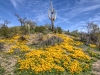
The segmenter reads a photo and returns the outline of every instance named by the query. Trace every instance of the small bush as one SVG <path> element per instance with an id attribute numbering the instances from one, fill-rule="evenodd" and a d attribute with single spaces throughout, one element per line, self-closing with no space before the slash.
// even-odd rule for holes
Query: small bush
<path id="1" fill-rule="evenodd" d="M 0 49 L 1 51 L 4 47 L 4 43 L 2 42 L 0 42 Z"/>
<path id="2" fill-rule="evenodd" d="M 45 27 L 43 26 L 36 26 L 34 30 L 36 32 L 38 32 L 43 33 L 43 32 L 45 29 Z"/>
<path id="3" fill-rule="evenodd" d="M 62 31 L 61 27 L 57 27 L 57 30 L 60 35 L 62 32 Z"/>
<path id="4" fill-rule="evenodd" d="M 8 38 L 10 33 L 10 31 L 8 27 L 3 25 L 0 29 L 0 35 L 4 37 L 4 38 Z"/>
<path id="5" fill-rule="evenodd" d="M 61 34 L 62 32 L 62 31 L 61 27 L 56 27 L 58 28 L 54 28 L 54 33 L 58 33 Z"/>
<path id="6" fill-rule="evenodd" d="M 4 75 L 5 71 L 5 70 L 0 64 L 0 75 Z"/>
<path id="7" fill-rule="evenodd" d="M 26 41 L 26 38 L 24 36 L 20 36 L 18 39 L 18 41 Z"/>
<path id="8" fill-rule="evenodd" d="M 71 32 L 68 34 L 75 37 L 79 37 L 80 36 L 80 32 L 79 34 L 78 30 L 75 30 Z"/>
<path id="9" fill-rule="evenodd" d="M 46 46 L 52 46 L 56 44 L 54 43 L 58 43 L 58 44 L 64 41 L 63 40 L 63 39 L 55 36 L 51 36 L 53 37 L 46 39 L 48 40 L 43 41 L 41 45 Z"/>

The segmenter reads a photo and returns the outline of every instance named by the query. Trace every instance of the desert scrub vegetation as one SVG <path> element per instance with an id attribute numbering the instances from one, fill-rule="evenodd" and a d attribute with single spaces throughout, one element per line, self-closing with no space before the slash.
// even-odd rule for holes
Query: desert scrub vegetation
<path id="1" fill-rule="evenodd" d="M 0 75 L 4 75 L 5 74 L 5 70 L 0 64 Z"/>
<path id="2" fill-rule="evenodd" d="M 70 39 L 67 35 L 63 34 L 51 34 L 49 38 L 47 38 L 47 40 L 51 39 L 51 38 L 55 40 L 53 41 L 58 41 L 55 39 L 59 39 L 57 37 L 61 38 L 64 40 L 62 41 L 58 44 L 59 43 L 55 43 L 53 46 L 51 45 L 46 46 L 48 47 L 33 48 L 29 46 L 29 43 L 27 46 L 27 44 L 29 41 L 30 36 L 26 35 L 23 36 L 26 40 L 19 41 L 20 36 L 18 35 L 14 36 L 10 39 L 2 39 L 5 44 L 9 44 L 10 47 L 8 51 L 6 51 L 7 54 L 12 55 L 16 55 L 16 57 L 17 61 L 15 66 L 16 66 L 14 73 L 14 75 L 42 75 L 40 74 L 45 75 L 62 75 L 67 74 L 69 75 L 74 74 L 72 75 L 78 74 L 76 75 L 85 74 L 89 74 L 91 70 L 91 61 L 90 63 L 91 58 L 83 52 L 81 48 L 76 47 L 77 44 L 77 46 L 82 45 L 82 43 L 78 41 L 79 42 L 75 42 L 71 36 Z M 41 34 L 41 38 L 44 40 L 45 39 Z M 35 37 L 33 34 L 33 38 Z M 45 36 L 46 38 L 46 35 L 42 35 Z"/>

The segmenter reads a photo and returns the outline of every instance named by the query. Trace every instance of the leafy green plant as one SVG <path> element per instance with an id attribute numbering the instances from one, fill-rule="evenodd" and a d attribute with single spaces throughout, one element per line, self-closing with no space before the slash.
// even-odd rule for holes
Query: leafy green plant
<path id="1" fill-rule="evenodd" d="M 0 75 L 4 75 L 5 74 L 5 70 L 0 64 Z"/>
<path id="2" fill-rule="evenodd" d="M 0 35 L 6 38 L 10 37 L 9 36 L 10 31 L 8 27 L 4 25 L 0 28 Z"/>
<path id="3" fill-rule="evenodd" d="M 34 30 L 35 32 L 39 32 L 43 33 L 43 32 L 45 29 L 45 27 L 43 26 L 36 26 Z"/>
<path id="4" fill-rule="evenodd" d="M 55 27 L 53 32 L 56 33 L 57 33 L 61 34 L 62 32 L 62 31 L 61 27 L 56 27 L 58 28 Z"/>

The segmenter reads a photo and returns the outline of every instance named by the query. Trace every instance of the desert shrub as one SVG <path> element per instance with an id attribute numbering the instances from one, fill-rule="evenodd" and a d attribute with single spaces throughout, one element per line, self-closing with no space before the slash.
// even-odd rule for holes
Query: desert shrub
<path id="1" fill-rule="evenodd" d="M 20 27 L 18 26 L 19 27 L 16 26 L 8 28 L 10 29 L 10 33 L 14 34 L 18 34 L 20 30 Z"/>
<path id="2" fill-rule="evenodd" d="M 32 42 L 31 46 L 42 47 L 50 46 L 54 46 L 56 43 L 59 44 L 64 41 L 63 40 L 63 39 L 59 37 L 53 36 L 49 38 L 48 38 L 45 40 L 42 39 L 44 38 L 42 33 L 38 35 L 37 35 L 36 39 Z"/>
<path id="3" fill-rule="evenodd" d="M 26 34 L 27 34 L 27 32 L 25 28 L 25 26 L 21 26 L 20 29 L 21 35 Z"/>
<path id="4" fill-rule="evenodd" d="M 100 34 L 100 30 L 98 25 L 93 23 L 94 22 L 89 22 L 91 23 L 87 23 L 87 25 L 85 27 L 87 31 L 85 32 L 87 33 L 82 32 L 80 37 L 82 42 L 83 41 L 87 44 L 85 45 L 93 44 L 97 44 L 98 47 L 99 43 L 100 38 L 99 40 L 100 37 L 99 34 Z"/>
<path id="5" fill-rule="evenodd" d="M 8 27 L 4 25 L 2 25 L 2 27 L 0 29 L 0 35 L 6 38 L 8 38 L 10 33 L 10 31 Z"/>
<path id="6" fill-rule="evenodd" d="M 80 32 L 79 34 L 78 30 L 75 30 L 71 32 L 68 34 L 75 37 L 79 37 L 80 36 Z"/>
<path id="7" fill-rule="evenodd" d="M 62 31 L 61 27 L 57 27 L 57 31 L 60 35 L 62 32 Z"/>
<path id="8" fill-rule="evenodd" d="M 5 71 L 5 70 L 0 64 L 0 75 L 4 75 Z"/>
<path id="9" fill-rule="evenodd" d="M 56 44 L 54 43 L 58 43 L 58 44 L 64 41 L 63 40 L 63 39 L 59 37 L 53 36 L 47 39 L 48 40 L 43 41 L 41 45 L 46 46 L 52 46 Z"/>
<path id="10" fill-rule="evenodd" d="M 4 47 L 4 43 L 2 42 L 0 42 L 0 49 L 1 51 Z"/>
<path id="11" fill-rule="evenodd" d="M 18 41 L 22 42 L 20 41 L 26 41 L 26 38 L 24 36 L 20 36 L 18 39 Z"/>
<path id="12" fill-rule="evenodd" d="M 43 33 L 43 32 L 45 29 L 45 27 L 43 26 L 36 26 L 34 30 L 36 32 L 38 32 Z"/>
<path id="13" fill-rule="evenodd" d="M 45 35 L 51 32 L 52 30 L 51 31 L 51 26 L 47 24 L 48 25 L 44 25 L 45 29 L 43 32 L 44 36 Z"/>
<path id="14" fill-rule="evenodd" d="M 69 34 L 71 32 L 68 30 L 63 32 L 66 34 Z"/>
<path id="15" fill-rule="evenodd" d="M 40 32 L 37 36 L 37 40 L 41 40 L 39 41 L 43 40 L 43 34 L 41 33 Z"/>
<path id="16" fill-rule="evenodd" d="M 39 33 L 34 39 L 32 43 L 32 45 L 36 45 L 36 46 L 41 44 L 41 43 L 43 40 L 43 33 Z"/>
<path id="17" fill-rule="evenodd" d="M 61 27 L 55 27 L 54 29 L 54 33 L 58 33 L 61 34 L 62 32 L 62 31 Z"/>

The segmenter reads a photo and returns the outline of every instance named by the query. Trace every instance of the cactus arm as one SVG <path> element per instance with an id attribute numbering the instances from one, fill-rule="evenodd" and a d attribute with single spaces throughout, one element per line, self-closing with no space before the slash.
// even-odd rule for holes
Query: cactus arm
<path id="1" fill-rule="evenodd" d="M 30 35 L 30 25 L 28 23 L 27 27 L 28 25 L 28 32 Z"/>
<path id="2" fill-rule="evenodd" d="M 57 15 L 56 11 L 54 11 L 53 18 L 55 21 L 56 19 L 56 15 Z"/>
<path id="3" fill-rule="evenodd" d="M 51 12 L 53 12 L 53 6 L 51 1 Z"/>
<path id="4" fill-rule="evenodd" d="M 51 21 L 50 10 L 50 8 L 48 11 L 48 16 Z"/>
<path id="5" fill-rule="evenodd" d="M 55 19 L 56 21 L 56 17 L 57 13 L 55 13 L 54 21 Z"/>

